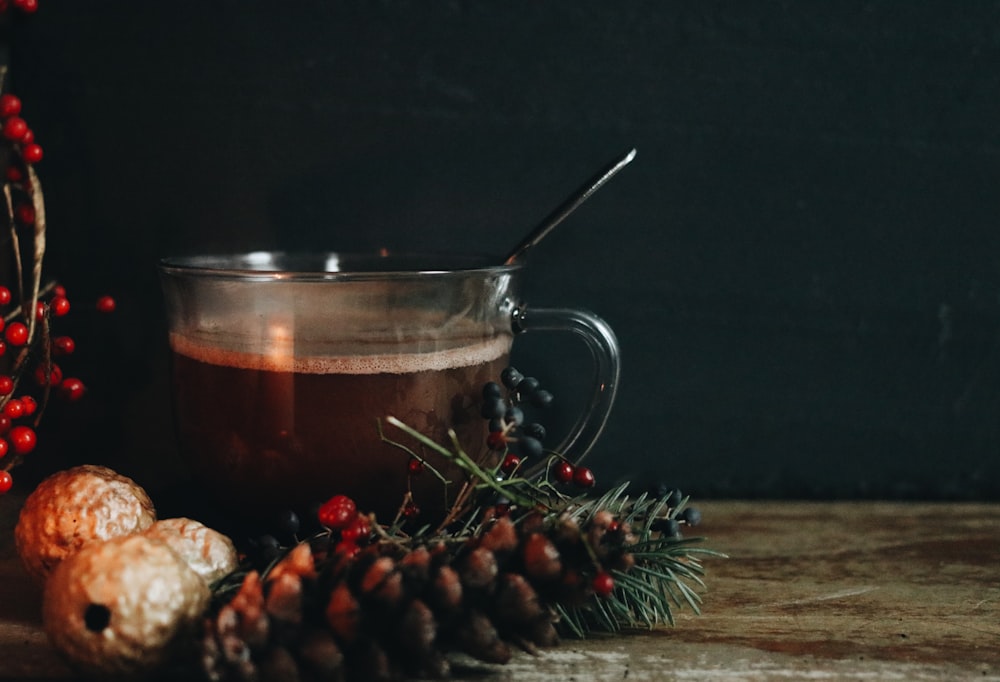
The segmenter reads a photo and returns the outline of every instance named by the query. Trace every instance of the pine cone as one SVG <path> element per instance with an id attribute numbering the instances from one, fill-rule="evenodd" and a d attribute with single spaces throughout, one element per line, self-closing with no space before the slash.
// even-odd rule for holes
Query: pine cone
<path id="1" fill-rule="evenodd" d="M 298 545 L 262 579 L 256 572 L 247 573 L 234 597 L 205 622 L 202 650 L 204 669 L 210 680 L 395 680 L 410 677 L 441 679 L 450 676 L 449 653 L 462 652 L 486 663 L 503 664 L 510 660 L 515 646 L 531 652 L 559 643 L 553 604 L 580 602 L 592 593 L 586 575 L 594 573 L 595 560 L 626 565 L 628 554 L 621 541 L 628 536 L 600 515 L 581 527 L 567 517 L 546 521 L 539 515 L 514 524 L 508 516 L 496 516 L 488 509 L 481 531 L 463 542 L 414 547 L 387 540 L 349 551 L 328 536 Z M 586 548 L 586 542 L 594 542 L 599 558 Z"/>

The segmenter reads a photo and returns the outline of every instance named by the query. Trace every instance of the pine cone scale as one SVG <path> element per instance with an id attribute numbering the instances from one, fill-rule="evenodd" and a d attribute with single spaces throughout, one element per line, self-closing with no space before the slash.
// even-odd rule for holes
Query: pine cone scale
<path id="1" fill-rule="evenodd" d="M 489 664 L 507 664 L 513 655 L 512 645 L 533 653 L 559 643 L 560 615 L 583 607 L 591 599 L 608 597 L 614 587 L 610 571 L 628 571 L 636 562 L 629 549 L 640 539 L 631 523 L 619 522 L 615 515 L 597 508 L 591 515 L 560 513 L 546 516 L 535 509 L 517 521 L 488 508 L 475 532 L 457 541 L 435 540 L 432 544 L 390 540 L 373 533 L 357 547 L 335 542 L 332 533 L 299 544 L 262 579 L 258 573 L 247 573 L 230 603 L 222 606 L 207 624 L 202 653 L 208 678 L 222 682 L 264 679 L 278 675 L 305 680 L 397 680 L 412 677 L 443 679 L 450 675 L 449 654 L 460 652 Z M 570 626 L 579 633 L 579 615 L 574 615 Z M 620 602 L 604 613 L 621 612 L 624 607 Z M 662 542 L 647 531 L 643 541 Z"/>

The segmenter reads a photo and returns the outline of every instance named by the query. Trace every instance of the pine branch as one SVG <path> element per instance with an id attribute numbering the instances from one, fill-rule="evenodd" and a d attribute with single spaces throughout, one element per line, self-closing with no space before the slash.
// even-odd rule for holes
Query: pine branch
<path id="1" fill-rule="evenodd" d="M 202 645 L 206 670 L 213 679 L 246 679 L 277 655 L 297 666 L 306 653 L 290 647 L 318 639 L 327 642 L 346 681 L 373 676 L 447 677 L 447 654 L 457 650 L 489 663 L 507 662 L 512 644 L 531 650 L 556 643 L 558 634 L 583 638 L 594 632 L 619 633 L 629 630 L 673 626 L 677 608 L 700 614 L 705 571 L 700 558 L 725 556 L 700 546 L 701 538 L 680 535 L 701 518 L 678 493 L 631 496 L 628 482 L 599 494 L 570 494 L 566 477 L 550 479 L 567 462 L 556 453 L 529 468 L 542 474 L 521 476 L 519 467 L 486 466 L 468 456 L 451 431 L 446 447 L 390 415 L 384 421 L 403 435 L 392 439 L 378 426 L 381 440 L 431 467 L 418 453 L 437 454 L 461 471 L 461 480 L 450 481 L 434 469 L 443 485 L 461 485 L 457 499 L 439 524 L 426 523 L 414 531 L 407 528 L 403 511 L 412 500 L 407 492 L 394 522 L 381 526 L 351 504 L 353 518 L 328 515 L 330 525 L 257 570 L 246 570 L 219 584 Z M 340 494 L 325 504 L 344 504 Z M 242 652 L 235 659 L 225 652 Z"/>
<path id="2" fill-rule="evenodd" d="M 720 553 L 697 546 L 703 539 L 666 534 L 658 528 L 661 521 L 673 521 L 675 527 L 681 523 L 690 500 L 686 496 L 671 504 L 674 494 L 657 497 L 644 492 L 634 499 L 627 495 L 631 485 L 626 482 L 596 497 L 584 495 L 572 497 L 559 493 L 550 481 L 513 477 L 505 480 L 475 464 L 455 442 L 453 450 L 444 448 L 391 416 L 387 422 L 455 463 L 470 476 L 478 490 L 501 494 L 515 505 L 541 513 L 551 525 L 558 519 L 571 522 L 582 528 L 592 527 L 599 518 L 615 518 L 626 533 L 620 548 L 629 555 L 631 562 L 627 567 L 611 570 L 615 586 L 613 593 L 603 597 L 592 594 L 581 604 L 554 602 L 550 604 L 571 634 L 581 637 L 594 630 L 612 632 L 639 627 L 651 628 L 665 624 L 674 625 L 674 608 L 688 608 L 700 615 L 702 599 L 698 590 L 705 590 L 704 569 L 698 559 L 705 556 L 725 557 Z M 581 532 L 584 549 L 597 572 L 607 557 L 606 547 L 597 546 Z M 468 513 L 465 522 L 455 537 L 465 539 L 477 537 L 483 529 L 473 523 L 474 516 Z"/>

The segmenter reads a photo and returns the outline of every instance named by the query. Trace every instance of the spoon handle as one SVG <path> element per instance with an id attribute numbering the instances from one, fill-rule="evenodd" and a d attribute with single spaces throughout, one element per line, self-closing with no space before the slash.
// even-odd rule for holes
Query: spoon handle
<path id="1" fill-rule="evenodd" d="M 533 230 L 524 239 L 505 259 L 504 264 L 510 265 L 522 258 L 527 251 L 540 241 L 594 193 L 623 168 L 634 159 L 638 152 L 633 148 L 590 179 L 580 187 L 565 201 L 554 210 Z"/>

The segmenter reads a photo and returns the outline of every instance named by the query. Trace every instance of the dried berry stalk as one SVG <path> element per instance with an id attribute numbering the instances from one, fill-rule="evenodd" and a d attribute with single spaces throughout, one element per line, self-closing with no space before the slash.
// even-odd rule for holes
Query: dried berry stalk
<path id="1" fill-rule="evenodd" d="M 7 252 L 1 264 L 12 269 L 11 281 L 0 283 L 0 457 L 0 495 L 11 489 L 13 482 L 10 472 L 36 447 L 36 431 L 53 390 L 71 402 L 83 396 L 86 387 L 78 377 L 64 376 L 53 355 L 69 356 L 76 347 L 70 336 L 52 337 L 52 321 L 69 313 L 70 303 L 63 287 L 53 281 L 43 285 L 43 266 L 47 243 L 47 227 L 44 194 L 35 166 L 44 154 L 21 114 L 22 103 L 15 95 L 2 91 L 6 70 L 0 66 L 0 166 L 9 235 L 0 245 Z M 34 11 L 35 3 L 18 2 L 11 5 L 22 11 Z M 114 302 L 99 308 L 110 313 Z"/>

